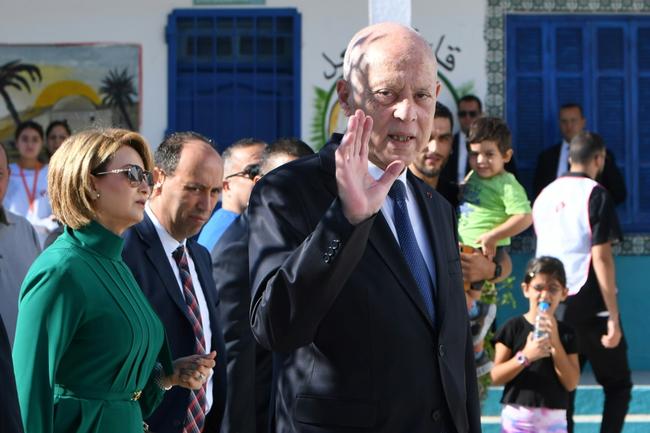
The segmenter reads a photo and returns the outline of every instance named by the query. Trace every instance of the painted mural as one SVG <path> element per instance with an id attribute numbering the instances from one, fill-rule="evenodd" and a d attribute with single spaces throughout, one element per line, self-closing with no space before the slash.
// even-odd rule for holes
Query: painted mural
<path id="1" fill-rule="evenodd" d="M 102 127 L 117 126 L 135 130 L 139 129 L 140 121 L 141 81 L 141 49 L 140 45 L 120 44 L 69 44 L 65 45 L 0 45 L 0 141 L 11 141 L 17 124 L 23 121 L 34 120 L 45 126 L 52 120 L 66 120 L 73 130 L 77 131 L 92 127 Z"/>
<path id="2" fill-rule="evenodd" d="M 311 123 L 310 134 L 310 142 L 314 148 L 319 149 L 324 145 L 329 137 L 333 132 L 345 130 L 346 119 L 339 106 L 336 93 L 336 83 L 342 76 L 343 61 L 345 49 L 336 55 L 333 55 L 323 52 L 322 57 L 325 63 L 323 74 L 326 83 L 324 87 L 315 86 L 314 105 L 314 116 Z M 466 94 L 474 93 L 474 82 L 470 81 L 455 86 L 450 78 L 457 64 L 457 58 L 462 51 L 459 46 L 446 43 L 446 35 L 442 34 L 436 42 L 430 44 L 435 53 L 438 63 L 438 77 L 442 86 L 439 100 L 455 112 L 459 99 Z"/>

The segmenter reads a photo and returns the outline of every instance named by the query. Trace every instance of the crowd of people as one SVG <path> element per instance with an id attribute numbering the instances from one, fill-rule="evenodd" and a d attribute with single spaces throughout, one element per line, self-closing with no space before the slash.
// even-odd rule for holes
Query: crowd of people
<path id="1" fill-rule="evenodd" d="M 625 198 L 625 186 L 599 135 L 585 131 L 581 107 L 570 103 L 559 110 L 563 142 L 540 154 L 533 207 L 517 178 L 510 132 L 504 120 L 483 116 L 480 98 L 469 94 L 458 101 L 459 133 L 453 134 L 454 114 L 436 99 L 440 90 L 435 57 L 428 43 L 416 32 L 399 24 L 385 23 L 365 27 L 352 37 L 343 59 L 343 76 L 336 86 L 340 107 L 349 119 L 344 134 L 335 134 L 318 154 L 298 138 L 281 138 L 269 144 L 258 138 L 239 139 L 219 155 L 210 139 L 195 132 L 173 132 L 153 152 L 141 134 L 120 129 L 89 130 L 73 134 L 65 121 L 53 121 L 46 130 L 31 120 L 16 128 L 17 162 L 9 164 L 6 148 L 0 145 L 0 272 L 4 301 L 0 313 L 0 384 L 0 431 L 17 432 L 304 433 L 347 432 L 481 432 L 478 377 L 489 374 L 494 384 L 504 384 L 502 426 L 504 432 L 572 432 L 573 399 L 582 367 L 589 361 L 606 394 L 601 432 L 621 432 L 632 387 L 618 308 L 611 244 L 622 238 L 614 206 Z M 530 307 L 524 315 L 510 319 L 495 332 L 493 358 L 484 345 L 497 308 L 482 297 L 485 284 L 502 282 L 513 270 L 507 245 L 533 223 L 538 239 L 536 257 L 529 262 L 521 287 Z"/>

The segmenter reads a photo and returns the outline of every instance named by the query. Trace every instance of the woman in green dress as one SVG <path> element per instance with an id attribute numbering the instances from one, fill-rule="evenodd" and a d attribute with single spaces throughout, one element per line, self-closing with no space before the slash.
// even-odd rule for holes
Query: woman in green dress
<path id="1" fill-rule="evenodd" d="M 214 365 L 214 354 L 189 356 L 172 362 L 161 323 L 121 258 L 123 230 L 143 219 L 144 206 L 152 187 L 152 158 L 148 145 L 139 134 L 124 130 L 112 129 L 79 133 L 67 139 L 51 160 L 48 178 L 48 190 L 55 215 L 66 227 L 63 234 L 39 256 L 28 272 L 21 289 L 18 320 L 13 354 L 19 399 L 25 431 L 31 433 L 79 432 L 108 433 L 142 433 L 144 419 L 161 401 L 164 391 L 175 385 L 198 390 Z"/>

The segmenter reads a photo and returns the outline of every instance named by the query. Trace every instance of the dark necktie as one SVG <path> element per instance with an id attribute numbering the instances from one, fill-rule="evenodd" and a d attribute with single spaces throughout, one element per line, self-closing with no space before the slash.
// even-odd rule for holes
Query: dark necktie
<path id="1" fill-rule="evenodd" d="M 406 191 L 404 183 L 398 179 L 393 184 L 388 195 L 394 200 L 394 217 L 393 221 L 396 229 L 401 250 L 406 261 L 417 284 L 425 306 L 428 313 L 434 324 L 435 322 L 435 312 L 433 296 L 434 290 L 434 286 L 422 253 L 418 245 L 410 220 L 406 202 Z"/>
<path id="2" fill-rule="evenodd" d="M 184 296 L 187 306 L 188 315 L 192 325 L 195 337 L 195 354 L 205 354 L 205 341 L 202 328 L 201 313 L 195 293 L 189 268 L 185 248 L 182 244 L 171 254 L 178 265 Z M 203 431 L 205 420 L 205 413 L 207 408 L 206 387 L 205 382 L 200 389 L 195 391 L 191 389 L 188 405 L 183 433 L 199 433 Z"/>

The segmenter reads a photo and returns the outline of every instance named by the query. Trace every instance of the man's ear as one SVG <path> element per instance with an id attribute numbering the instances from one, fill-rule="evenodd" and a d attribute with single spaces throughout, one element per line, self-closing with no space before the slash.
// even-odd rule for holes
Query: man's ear
<path id="1" fill-rule="evenodd" d="M 349 103 L 351 96 L 350 85 L 347 81 L 343 79 L 339 79 L 336 84 L 336 90 L 338 97 L 338 101 L 340 106 L 343 110 L 347 118 L 353 114 L 353 110 Z"/>
<path id="2" fill-rule="evenodd" d="M 152 189 L 152 192 L 156 190 L 159 190 L 162 186 L 166 177 L 166 176 L 165 172 L 161 169 L 157 167 L 154 167 L 153 171 L 154 185 Z"/>
<path id="3" fill-rule="evenodd" d="M 511 159 L 513 154 L 513 150 L 512 149 L 508 149 L 505 154 L 503 158 L 505 163 L 511 162 L 510 161 Z"/>
<path id="4" fill-rule="evenodd" d="M 229 185 L 229 180 L 225 180 L 225 179 L 223 180 L 222 193 L 230 190 Z"/>

